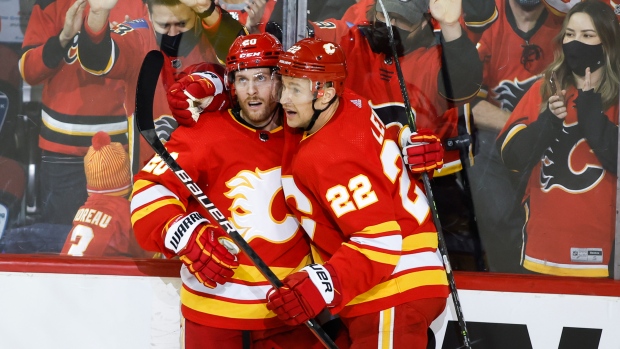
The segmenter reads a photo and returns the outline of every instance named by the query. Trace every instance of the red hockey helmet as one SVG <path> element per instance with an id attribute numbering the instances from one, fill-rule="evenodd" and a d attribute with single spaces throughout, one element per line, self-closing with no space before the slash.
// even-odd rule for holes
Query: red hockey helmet
<path id="1" fill-rule="evenodd" d="M 346 61 L 344 53 L 338 44 L 314 38 L 306 38 L 299 41 L 288 50 L 281 55 L 278 64 L 280 75 L 298 78 L 306 78 L 312 80 L 312 88 L 314 93 L 321 87 L 323 83 L 332 82 L 337 94 L 342 94 L 347 73 L 346 68 Z"/>
<path id="2" fill-rule="evenodd" d="M 280 55 L 283 51 L 283 47 L 276 37 L 268 33 L 262 33 L 260 34 L 251 34 L 244 36 L 237 37 L 231 46 L 228 54 L 226 58 L 226 72 L 225 76 L 227 88 L 231 88 L 234 81 L 234 72 L 245 69 L 264 67 L 276 67 Z"/>

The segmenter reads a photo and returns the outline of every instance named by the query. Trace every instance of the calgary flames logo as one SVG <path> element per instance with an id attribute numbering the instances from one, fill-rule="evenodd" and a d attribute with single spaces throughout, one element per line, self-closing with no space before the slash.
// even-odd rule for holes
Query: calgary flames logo
<path id="1" fill-rule="evenodd" d="M 299 224 L 295 217 L 282 211 L 283 220 L 279 220 L 274 215 L 274 203 L 278 202 L 282 204 L 281 210 L 284 211 L 284 197 L 282 192 L 281 175 L 280 167 L 265 171 L 242 171 L 225 183 L 230 190 L 224 194 L 233 201 L 229 209 L 232 216 L 230 220 L 242 236 L 249 242 L 256 236 L 272 242 L 284 242 L 292 238 L 299 228 Z"/>
<path id="2" fill-rule="evenodd" d="M 588 191 L 597 185 L 603 178 L 605 171 L 600 164 L 595 164 L 587 161 L 592 157 L 588 155 L 591 151 L 587 145 L 586 141 L 581 135 L 577 128 L 576 124 L 571 125 L 566 125 L 553 144 L 544 151 L 541 161 L 540 185 L 543 191 L 548 192 L 555 188 L 559 188 L 570 193 L 580 193 Z"/>

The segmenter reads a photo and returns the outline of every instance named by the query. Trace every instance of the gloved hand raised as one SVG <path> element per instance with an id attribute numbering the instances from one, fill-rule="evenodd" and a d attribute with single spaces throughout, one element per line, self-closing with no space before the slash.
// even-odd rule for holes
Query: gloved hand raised
<path id="1" fill-rule="evenodd" d="M 412 173 L 420 174 L 426 172 L 432 175 L 432 172 L 443 167 L 443 160 L 444 150 L 439 138 L 429 129 L 419 129 L 412 134 L 408 127 L 404 127 L 400 135 L 400 145 L 402 149 L 403 158 L 406 165 L 408 165 Z"/>
<path id="2" fill-rule="evenodd" d="M 171 86 L 167 93 L 168 103 L 174 117 L 180 125 L 189 126 L 193 126 L 203 111 L 214 111 L 226 109 L 230 106 L 228 93 L 224 89 L 223 81 L 222 77 L 215 73 L 211 72 L 196 72 L 183 77 Z"/>
<path id="3" fill-rule="evenodd" d="M 239 264 L 236 256 L 240 250 L 225 232 L 220 228 L 210 224 L 208 220 L 196 212 L 184 216 L 180 216 L 170 223 L 164 238 L 165 247 L 175 253 L 195 277 L 204 285 L 210 288 L 214 288 L 219 284 L 224 284 L 234 273 Z"/>
<path id="4" fill-rule="evenodd" d="M 283 280 L 283 287 L 276 289 L 272 288 L 267 293 L 267 308 L 275 313 L 277 317 L 288 325 L 294 326 L 305 322 L 312 318 L 316 317 L 324 308 L 337 306 L 341 302 L 342 298 L 340 292 L 340 283 L 333 269 L 328 265 L 323 265 L 313 264 L 303 268 L 299 271 L 288 276 Z"/>

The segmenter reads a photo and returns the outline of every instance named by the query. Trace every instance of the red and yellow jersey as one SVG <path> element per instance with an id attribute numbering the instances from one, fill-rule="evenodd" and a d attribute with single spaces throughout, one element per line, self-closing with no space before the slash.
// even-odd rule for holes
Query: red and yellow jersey
<path id="1" fill-rule="evenodd" d="M 127 145 L 127 121 L 123 107 L 123 98 L 124 90 L 121 82 L 110 79 L 93 76 L 81 68 L 77 58 L 77 35 L 67 49 L 63 49 L 60 45 L 58 35 L 62 31 L 67 11 L 75 1 L 69 0 L 53 0 L 51 1 L 39 1 L 34 5 L 22 45 L 23 51 L 19 64 L 19 69 L 23 79 L 31 85 L 43 84 L 42 101 L 42 124 L 39 140 L 39 148 L 59 153 L 81 156 L 85 155 L 95 133 L 102 130 L 110 134 L 112 141 Z M 132 18 L 142 17 L 147 12 L 144 5 L 140 0 L 121 1 L 110 13 L 110 20 L 122 22 L 127 14 Z M 90 10 L 87 3 L 85 11 Z"/>
<path id="2" fill-rule="evenodd" d="M 288 204 L 312 240 L 315 263 L 330 263 L 341 281 L 343 303 L 330 310 L 344 317 L 351 317 L 374 312 L 416 299 L 447 296 L 448 292 L 446 275 L 437 252 L 437 233 L 432 221 L 427 199 L 418 184 L 404 168 L 397 142 L 387 136 L 390 132 L 369 105 L 367 100 L 347 90 L 340 99 L 338 109 L 326 125 L 311 135 L 285 125 L 286 139 L 282 169 L 282 181 Z"/>
<path id="3" fill-rule="evenodd" d="M 478 44 L 479 55 L 484 64 L 483 77 L 483 85 L 478 96 L 507 111 L 512 111 L 523 96 L 538 78 L 542 72 L 554 59 L 554 49 L 553 38 L 560 32 L 562 25 L 562 19 L 544 10 L 535 25 L 529 32 L 525 33 L 518 29 L 511 9 L 507 0 L 496 0 L 500 15 L 498 20 L 488 29 L 484 32 Z"/>
<path id="4" fill-rule="evenodd" d="M 577 112 L 574 107 L 577 91 L 570 87 L 567 91 L 567 115 L 553 143 L 546 148 L 531 172 L 523 201 L 527 216 L 525 228 L 525 248 L 523 260 L 523 267 L 539 273 L 566 276 L 578 276 L 607 277 L 614 236 L 615 212 L 616 175 L 604 169 L 602 165 L 585 138 L 577 122 Z M 513 112 L 499 138 L 502 156 L 516 136 L 539 118 L 541 101 L 540 81 L 533 85 Z M 617 125 L 618 105 L 614 105 L 604 112 L 610 121 Z"/>
<path id="5" fill-rule="evenodd" d="M 126 198 L 99 194 L 91 194 L 83 206 L 78 209 L 73 221 L 73 228 L 69 234 L 60 255 L 95 257 L 122 257 L 145 258 L 154 255 L 141 249 L 136 240 L 131 228 L 130 211 L 130 203 Z"/>
<path id="6" fill-rule="evenodd" d="M 196 125 L 190 128 L 179 127 L 165 146 L 178 163 L 211 200 L 226 216 L 236 229 L 281 280 L 311 262 L 309 242 L 294 216 L 287 209 L 281 183 L 281 164 L 284 136 L 282 126 L 269 132 L 253 130 L 236 121 L 231 111 L 221 111 L 201 117 Z M 183 266 L 181 273 L 183 287 L 181 291 L 182 312 L 184 316 L 192 321 L 208 326 L 235 329 L 266 329 L 285 325 L 266 306 L 266 294 L 271 285 L 245 255 L 238 255 L 240 264 L 231 281 L 223 286 L 219 285 L 214 289 L 206 288 Z M 131 203 L 133 227 L 138 240 L 145 249 L 163 252 L 171 257 L 170 251 L 165 250 L 163 239 L 166 224 L 178 215 L 185 215 L 195 211 L 212 220 L 190 193 L 183 183 L 173 174 L 159 157 L 155 156 L 134 178 L 134 189 Z"/>

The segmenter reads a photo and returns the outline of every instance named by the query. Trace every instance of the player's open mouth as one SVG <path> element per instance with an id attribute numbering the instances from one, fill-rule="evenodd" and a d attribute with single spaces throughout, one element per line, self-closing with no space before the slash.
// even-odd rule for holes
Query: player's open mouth
<path id="1" fill-rule="evenodd" d="M 252 101 L 254 102 L 248 102 L 248 106 L 252 108 L 254 108 L 258 107 L 262 105 L 262 102 L 256 101 Z"/>
<path id="2" fill-rule="evenodd" d="M 286 117 L 291 118 L 295 117 L 297 114 L 298 113 L 294 111 L 289 109 L 284 109 L 284 111 L 286 115 Z"/>

